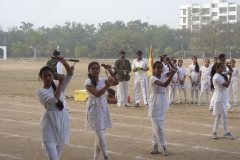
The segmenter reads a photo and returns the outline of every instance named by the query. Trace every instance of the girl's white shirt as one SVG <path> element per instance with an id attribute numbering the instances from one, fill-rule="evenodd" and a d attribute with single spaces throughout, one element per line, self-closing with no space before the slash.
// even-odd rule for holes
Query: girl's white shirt
<path id="1" fill-rule="evenodd" d="M 227 115 L 227 107 L 231 106 L 230 105 L 227 96 L 228 98 L 228 91 L 226 87 L 222 86 L 223 83 L 225 83 L 225 80 L 223 76 L 217 73 L 213 76 L 213 79 L 214 91 L 211 102 L 213 107 L 213 115 L 216 115 L 214 116 L 221 114 L 221 115 L 226 117 Z"/>
<path id="2" fill-rule="evenodd" d="M 45 110 L 42 116 L 40 125 L 41 133 L 42 143 L 46 143 L 50 148 L 57 145 L 58 144 L 67 144 L 69 143 L 70 135 L 70 119 L 71 119 L 67 111 L 66 110 L 66 102 L 64 98 L 64 92 L 67 86 L 71 80 L 73 76 L 66 75 L 66 76 L 63 83 L 62 90 L 62 91 L 59 98 L 63 103 L 64 107 L 61 111 L 57 108 L 56 104 L 58 101 L 55 97 L 53 88 L 51 87 L 48 89 L 41 88 L 36 91 L 36 92 L 38 99 L 43 106 Z M 56 87 L 58 86 L 57 84 Z"/>
<path id="3" fill-rule="evenodd" d="M 235 67 L 231 69 L 233 69 L 232 77 L 231 81 L 238 81 L 238 71 L 239 73 L 238 68 L 239 67 Z"/>
<path id="4" fill-rule="evenodd" d="M 162 120 L 164 120 L 166 115 L 167 110 L 169 110 L 169 107 L 168 98 L 166 94 L 166 87 L 162 87 L 155 84 L 154 85 L 155 81 L 159 81 L 164 82 L 168 79 L 167 74 L 162 74 L 160 79 L 154 76 L 151 77 L 149 83 L 150 83 L 150 87 L 152 92 L 149 99 L 149 105 L 148 116 L 151 117 L 158 117 Z"/>
<path id="5" fill-rule="evenodd" d="M 92 130 L 98 130 L 108 128 L 112 128 L 112 124 L 109 111 L 108 104 L 106 97 L 107 95 L 107 91 L 102 95 L 100 97 L 96 97 L 87 90 L 86 88 L 87 84 L 88 86 L 92 86 L 90 78 L 85 81 L 84 87 L 86 90 L 88 94 L 88 99 L 86 105 L 86 120 L 85 127 L 90 126 Z M 99 90 L 103 88 L 106 84 L 105 83 L 107 79 L 105 78 L 99 78 L 99 81 L 96 87 L 97 90 Z"/>
<path id="6" fill-rule="evenodd" d="M 180 80 L 184 80 L 184 78 L 186 75 L 186 68 L 183 66 L 179 67 L 178 65 L 179 78 Z"/>
<path id="7" fill-rule="evenodd" d="M 200 69 L 201 73 L 201 83 L 209 83 L 210 86 L 211 83 L 210 81 L 211 77 L 211 71 L 212 67 L 209 66 L 209 67 L 202 66 Z"/>

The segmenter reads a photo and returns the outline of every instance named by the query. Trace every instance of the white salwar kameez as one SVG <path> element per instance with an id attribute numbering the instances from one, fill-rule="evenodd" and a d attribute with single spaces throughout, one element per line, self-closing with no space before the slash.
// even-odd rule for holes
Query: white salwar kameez
<path id="1" fill-rule="evenodd" d="M 169 88 L 169 104 L 170 104 L 174 101 L 177 89 L 179 88 L 178 75 L 178 70 L 174 75 L 170 83 Z"/>
<path id="2" fill-rule="evenodd" d="M 109 110 L 107 101 L 106 96 L 107 96 L 107 92 L 106 92 L 102 95 L 100 97 L 96 97 L 92 94 L 86 89 L 86 86 L 92 86 L 91 81 L 90 79 L 86 79 L 84 87 L 87 91 L 88 95 L 88 99 L 86 105 L 86 122 L 85 127 L 90 126 L 93 131 L 94 129 L 95 135 L 96 133 L 95 139 L 95 143 L 94 160 L 98 160 L 99 159 L 100 151 L 106 159 L 108 157 L 108 153 L 107 152 L 105 136 L 104 132 L 106 128 L 112 128 L 112 122 L 111 122 Z M 99 78 L 99 81 L 96 87 L 97 90 L 99 90 L 105 86 L 106 85 L 105 83 L 107 79 L 103 78 Z"/>
<path id="3" fill-rule="evenodd" d="M 64 108 L 60 111 L 55 104 L 59 101 L 55 98 L 53 88 L 51 87 L 48 89 L 41 88 L 36 91 L 37 96 L 40 102 L 46 110 L 43 114 L 41 120 L 40 128 L 41 132 L 41 136 L 42 142 L 45 147 L 46 152 L 49 159 L 53 159 L 52 157 L 54 156 L 54 159 L 59 159 L 61 154 L 62 149 L 62 145 L 67 144 L 69 144 L 70 134 L 70 117 L 67 111 L 66 110 L 66 102 L 64 99 L 64 92 L 72 77 L 67 75 L 66 76 L 63 83 L 62 90 L 59 99 L 63 102 Z M 50 150 L 56 146 L 58 154 L 59 155 L 51 155 Z"/>
<path id="4" fill-rule="evenodd" d="M 231 99 L 231 95 L 233 94 L 234 103 L 237 104 L 238 100 L 238 69 L 239 68 L 236 67 L 232 68 L 233 70 L 231 81 L 231 82 L 228 88 L 229 92 L 229 102 Z"/>
<path id="5" fill-rule="evenodd" d="M 166 113 L 169 109 L 169 105 L 168 100 L 166 93 L 166 87 L 163 87 L 155 85 L 154 82 L 157 81 L 165 82 L 167 79 L 167 74 L 162 74 L 160 79 L 156 78 L 158 77 L 152 76 L 150 79 L 150 87 L 152 91 L 152 93 L 150 96 L 149 101 L 149 105 L 148 116 L 151 117 L 152 126 L 153 130 L 152 138 L 152 142 L 154 146 L 158 146 L 158 142 L 159 144 L 160 142 L 164 149 L 167 145 L 165 140 L 164 125 Z"/>
<path id="6" fill-rule="evenodd" d="M 185 92 L 184 93 L 184 100 L 186 100 L 187 99 L 186 94 L 186 88 L 185 79 L 186 73 L 186 69 L 183 65 L 182 67 L 178 67 L 179 76 L 179 80 L 184 81 L 183 83 L 179 83 L 179 86 L 177 90 L 178 95 L 179 99 L 180 103 L 181 101 L 181 91 Z"/>
<path id="7" fill-rule="evenodd" d="M 200 72 L 196 72 L 195 69 L 196 65 L 192 64 L 189 66 L 188 75 L 191 77 L 192 81 L 191 83 L 191 80 L 189 83 L 189 87 L 191 91 L 191 100 L 193 103 L 194 97 L 194 90 L 195 92 L 196 102 L 198 102 L 198 93 L 200 85 L 201 84 L 197 83 Z M 193 84 L 192 82 L 194 82 L 196 83 Z M 200 70 L 200 65 L 199 68 Z"/>
<path id="8" fill-rule="evenodd" d="M 225 80 L 223 76 L 217 73 L 216 73 L 213 78 L 213 82 L 214 88 L 215 89 L 213 94 L 211 104 L 212 102 L 213 110 L 213 115 L 216 116 L 214 125 L 213 130 L 213 132 L 217 132 L 218 127 L 221 117 L 223 120 L 223 127 L 226 134 L 228 132 L 227 125 L 227 107 L 231 106 L 230 105 L 227 98 L 228 92 L 227 88 L 222 86 L 223 83 L 225 83 Z"/>
<path id="9" fill-rule="evenodd" d="M 201 76 L 201 90 L 199 100 L 199 104 L 201 103 L 203 94 L 206 90 L 206 98 L 205 102 L 207 105 L 208 101 L 209 93 L 211 86 L 211 71 L 212 67 L 207 67 L 203 66 L 200 68 Z"/>

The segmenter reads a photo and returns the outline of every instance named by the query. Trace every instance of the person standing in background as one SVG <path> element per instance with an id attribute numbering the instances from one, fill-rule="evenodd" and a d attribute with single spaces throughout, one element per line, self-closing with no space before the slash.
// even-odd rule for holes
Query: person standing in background
<path id="1" fill-rule="evenodd" d="M 189 67 L 188 73 L 190 80 L 189 87 L 191 91 L 191 104 L 195 103 L 194 102 L 194 90 L 195 92 L 196 100 L 195 102 L 197 105 L 198 101 L 198 94 L 200 83 L 200 67 L 197 61 L 197 57 L 195 56 L 193 56 L 192 59 L 192 63 Z"/>
<path id="2" fill-rule="evenodd" d="M 174 99 L 175 99 L 176 91 L 179 87 L 179 78 L 178 67 L 176 63 L 177 61 L 175 57 L 172 57 L 171 60 L 172 66 L 173 64 L 176 69 L 176 72 L 173 76 L 169 86 L 169 104 L 177 104 Z"/>
<path id="3" fill-rule="evenodd" d="M 185 92 L 184 93 L 184 101 L 187 105 L 189 103 L 187 99 L 186 92 L 185 77 L 186 79 L 186 69 L 183 65 L 183 60 L 179 59 L 178 62 L 178 66 L 179 80 L 180 82 L 179 87 L 177 91 L 179 99 L 179 103 L 182 103 L 181 96 L 181 91 Z"/>
<path id="4" fill-rule="evenodd" d="M 208 100 L 210 88 L 211 82 L 210 83 L 211 79 L 211 67 L 209 66 L 210 62 L 210 60 L 209 59 L 205 59 L 204 64 L 205 65 L 201 67 L 200 70 L 201 87 L 200 95 L 198 103 L 199 107 L 201 105 L 203 93 L 206 92 L 206 96 L 205 105 L 208 105 Z"/>
<path id="5" fill-rule="evenodd" d="M 145 108 L 148 109 L 148 87 L 147 72 L 149 69 L 148 65 L 148 61 L 146 59 L 142 58 L 142 50 L 141 52 L 140 50 L 136 52 L 137 58 L 133 62 L 132 68 L 135 73 L 134 87 L 135 99 L 135 106 L 133 107 L 139 107 L 139 104 L 141 99 L 141 95 L 140 94 L 142 90 L 143 99 L 144 99 Z"/>
<path id="6" fill-rule="evenodd" d="M 58 85 L 58 83 L 59 83 L 57 74 L 62 74 L 62 64 L 59 60 L 59 59 L 52 58 L 47 62 L 47 66 L 51 67 L 53 69 L 54 73 L 54 75 L 53 80 L 56 85 Z M 60 52 L 58 50 L 54 50 L 52 56 L 57 58 L 58 57 L 60 56 Z"/>
<path id="7" fill-rule="evenodd" d="M 232 77 L 231 82 L 228 88 L 229 92 L 229 102 L 231 99 L 231 94 L 233 94 L 234 102 L 234 106 L 238 106 L 237 100 L 238 96 L 238 67 L 235 66 L 235 61 L 233 58 L 230 62 L 231 67 L 233 71 L 232 73 Z"/>
<path id="8" fill-rule="evenodd" d="M 122 51 L 119 53 L 120 59 L 116 60 L 114 66 L 115 72 L 117 77 L 119 81 L 119 84 L 117 86 L 117 98 L 118 102 L 117 103 L 118 107 L 124 106 L 125 107 L 131 107 L 128 101 L 128 88 L 130 77 L 129 73 L 130 73 L 132 69 L 131 70 L 131 65 L 129 61 L 130 60 L 125 59 L 126 53 L 123 51 Z"/>

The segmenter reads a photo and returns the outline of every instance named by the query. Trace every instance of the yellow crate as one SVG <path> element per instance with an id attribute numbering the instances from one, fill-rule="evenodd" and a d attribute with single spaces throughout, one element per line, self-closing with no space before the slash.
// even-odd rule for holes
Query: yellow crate
<path id="1" fill-rule="evenodd" d="M 87 90 L 75 90 L 74 93 L 74 100 L 77 101 L 82 101 L 82 102 L 87 100 L 88 96 L 87 92 L 85 91 Z"/>

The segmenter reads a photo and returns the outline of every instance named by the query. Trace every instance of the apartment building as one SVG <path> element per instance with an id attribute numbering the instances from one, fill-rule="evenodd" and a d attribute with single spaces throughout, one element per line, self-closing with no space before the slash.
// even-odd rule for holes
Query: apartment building
<path id="1" fill-rule="evenodd" d="M 189 29 L 194 30 L 199 29 L 202 25 L 206 24 L 210 21 L 214 20 L 216 21 L 220 21 L 224 23 L 235 23 L 239 21 L 240 21 L 240 6 L 238 2 L 227 2 L 227 0 L 210 0 L 210 3 L 206 4 L 200 4 L 202 3 L 197 4 L 193 4 L 183 5 L 180 6 L 180 29 Z"/>

